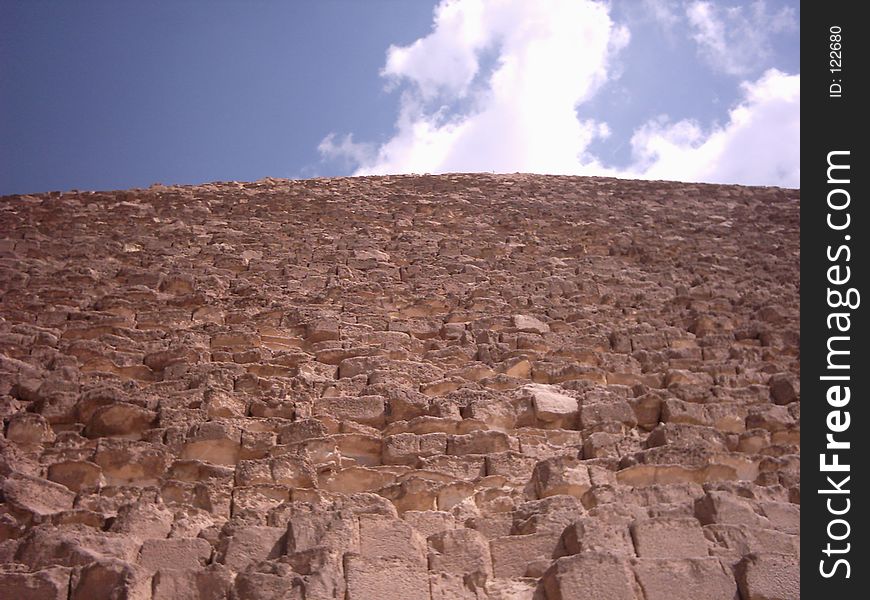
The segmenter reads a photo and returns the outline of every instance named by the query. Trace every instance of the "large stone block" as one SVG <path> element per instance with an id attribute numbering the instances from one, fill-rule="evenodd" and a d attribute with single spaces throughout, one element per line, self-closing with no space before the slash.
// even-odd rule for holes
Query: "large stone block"
<path id="1" fill-rule="evenodd" d="M 426 570 L 415 564 L 399 558 L 369 558 L 354 554 L 346 554 L 344 562 L 347 590 L 346 600 L 383 600 L 388 598 L 429 599 L 429 576 Z"/>
<path id="2" fill-rule="evenodd" d="M 138 564 L 147 571 L 178 569 L 195 569 L 203 567 L 208 563 L 212 554 L 212 546 L 207 540 L 200 538 L 176 538 L 163 540 L 155 539 L 145 540 L 139 553 Z"/>
<path id="3" fill-rule="evenodd" d="M 361 514 L 359 518 L 359 552 L 361 556 L 368 558 L 378 558 L 399 557 L 411 562 L 425 566 L 427 548 L 425 539 L 405 521 L 381 515 L 369 514 Z"/>
<path id="4" fill-rule="evenodd" d="M 800 559 L 796 556 L 790 555 L 766 553 L 758 554 L 753 553 L 745 557 L 736 568 L 737 578 L 742 600 L 800 600 Z"/>
<path id="5" fill-rule="evenodd" d="M 587 467 L 580 459 L 573 456 L 558 456 L 539 462 L 535 467 L 532 474 L 531 483 L 538 498 L 544 498 L 550 496 L 564 494 L 580 498 L 591 488 L 592 484 Z"/>
<path id="6" fill-rule="evenodd" d="M 0 572 L 0 598 L 15 600 L 68 600 L 68 595 L 71 569 L 62 567 L 52 567 L 32 572 Z"/>
<path id="7" fill-rule="evenodd" d="M 699 522 L 693 518 L 676 518 L 661 517 L 636 522 L 630 527 L 637 555 L 642 558 L 700 558 L 708 556 L 708 545 Z"/>
<path id="8" fill-rule="evenodd" d="M 429 548 L 428 562 L 429 570 L 459 574 L 481 573 L 485 575 L 492 575 L 492 561 L 488 542 L 479 532 L 469 529 L 454 529 L 430 536 L 428 540 Z"/>
<path id="9" fill-rule="evenodd" d="M 554 532 L 542 532 L 523 535 L 511 535 L 496 538 L 490 541 L 490 549 L 493 565 L 493 576 L 497 578 L 518 578 L 530 576 L 528 572 L 530 566 L 537 562 L 544 562 L 548 564 L 560 554 L 561 547 L 559 534 Z"/>
<path id="10" fill-rule="evenodd" d="M 217 549 L 215 562 L 226 565 L 230 569 L 234 571 L 243 571 L 249 566 L 261 561 L 280 557 L 285 551 L 285 542 L 286 532 L 283 528 L 263 526 L 245 526 L 232 529 L 227 536 L 222 538 L 220 544 Z"/>
<path id="11" fill-rule="evenodd" d="M 637 589 L 634 576 L 626 559 L 605 553 L 587 553 L 557 559 L 543 576 L 542 581 L 548 600 L 639 600 L 643 598 Z"/>
<path id="12" fill-rule="evenodd" d="M 644 594 L 644 600 L 696 600 L 700 598 L 707 600 L 740 600 L 736 583 L 730 569 L 715 558 L 693 558 L 691 559 L 636 559 L 634 566 L 634 570 Z"/>

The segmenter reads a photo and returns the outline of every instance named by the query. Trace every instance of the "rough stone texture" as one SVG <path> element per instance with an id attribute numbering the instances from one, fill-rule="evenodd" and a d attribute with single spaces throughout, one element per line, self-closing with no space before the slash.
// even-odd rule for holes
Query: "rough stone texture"
<path id="1" fill-rule="evenodd" d="M 737 579 L 742 598 L 749 600 L 782 600 L 800 598 L 800 567 L 798 557 L 792 555 L 774 554 L 753 554 L 744 557 L 737 568 Z"/>
<path id="2" fill-rule="evenodd" d="M 411 599 L 538 600 L 774 599 L 798 597 L 800 465 L 798 190 L 588 178 L 483 174 L 236 182 L 104 192 L 58 192 L 0 198 L 0 597 L 58 600 L 122 597 L 131 600 Z"/>

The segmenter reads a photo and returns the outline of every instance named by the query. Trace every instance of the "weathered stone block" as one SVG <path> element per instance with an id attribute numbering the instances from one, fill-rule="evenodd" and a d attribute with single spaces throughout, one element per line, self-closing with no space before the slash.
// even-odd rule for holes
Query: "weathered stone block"
<path id="1" fill-rule="evenodd" d="M 671 518 L 663 517 L 636 522 L 630 527 L 637 554 L 640 558 L 699 558 L 708 556 L 708 544 L 698 521 L 693 518 Z"/>
<path id="2" fill-rule="evenodd" d="M 370 558 L 354 554 L 345 554 L 344 564 L 347 586 L 347 600 L 382 600 L 386 598 L 429 598 L 429 581 L 427 571 L 400 558 Z"/>
<path id="3" fill-rule="evenodd" d="M 736 583 L 730 569 L 715 558 L 694 558 L 690 559 L 636 559 L 634 569 L 638 581 L 643 591 L 645 600 L 695 600 L 701 598 L 712 600 L 740 600 Z"/>
<path id="4" fill-rule="evenodd" d="M 752 554 L 745 557 L 738 565 L 736 569 L 738 583 L 742 600 L 794 600 L 800 598 L 800 562 L 798 556 L 766 553 L 761 554 Z"/>
<path id="5" fill-rule="evenodd" d="M 141 567 L 147 571 L 178 569 L 195 569 L 204 567 L 209 561 L 212 554 L 212 546 L 207 540 L 200 538 L 176 538 L 163 540 L 157 539 L 145 540 L 139 553 L 138 562 Z"/>
<path id="6" fill-rule="evenodd" d="M 585 598 L 600 600 L 639 600 L 641 597 L 636 589 L 635 580 L 627 560 L 613 555 L 600 553 L 587 553 L 557 559 L 543 576 L 542 581 L 548 600 L 569 600 Z"/>

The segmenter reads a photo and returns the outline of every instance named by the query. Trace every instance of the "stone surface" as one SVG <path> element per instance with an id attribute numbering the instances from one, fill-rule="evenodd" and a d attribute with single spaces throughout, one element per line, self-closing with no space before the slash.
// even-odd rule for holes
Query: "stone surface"
<path id="1" fill-rule="evenodd" d="M 455 174 L 219 183 L 101 192 L 53 192 L 0 198 L 0 596 L 57 599 L 237 600 L 399 598 L 430 600 L 638 600 L 714 598 L 753 600 L 796 597 L 800 518 L 799 190 L 531 175 Z"/>
<path id="2" fill-rule="evenodd" d="M 800 599 L 800 566 L 798 557 L 791 555 L 766 553 L 758 554 L 753 553 L 745 556 L 737 567 L 737 579 L 742 599 L 750 600 L 777 600 Z"/>
<path id="3" fill-rule="evenodd" d="M 577 598 L 594 598 L 598 600 L 639 600 L 639 595 L 629 563 L 623 558 L 608 554 L 598 553 L 588 553 L 558 559 L 542 578 L 547 600 L 569 600 Z M 704 596 L 686 596 L 699 598 Z"/>

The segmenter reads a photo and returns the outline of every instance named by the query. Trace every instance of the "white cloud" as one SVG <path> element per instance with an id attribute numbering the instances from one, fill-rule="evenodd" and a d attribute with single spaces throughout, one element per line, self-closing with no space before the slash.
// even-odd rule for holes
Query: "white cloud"
<path id="1" fill-rule="evenodd" d="M 336 159 L 348 161 L 354 165 L 363 164 L 370 160 L 374 156 L 376 149 L 373 144 L 355 142 L 353 139 L 353 134 L 348 134 L 342 137 L 337 143 L 335 133 L 330 133 L 318 144 L 318 151 L 322 157 L 330 159 Z"/>
<path id="2" fill-rule="evenodd" d="M 405 47 L 390 46 L 382 73 L 392 87 L 402 89 L 394 136 L 380 146 L 355 142 L 349 134 L 341 139 L 330 133 L 317 148 L 325 159 L 343 158 L 356 167 L 355 174 L 474 172 L 484 171 L 595 175 L 790 186 L 799 186 L 799 76 L 769 70 L 759 80 L 743 84 L 743 100 L 729 112 L 726 124 L 706 129 L 690 120 L 670 123 L 666 117 L 642 125 L 630 139 L 635 163 L 621 170 L 606 165 L 589 151 L 592 142 L 612 135 L 609 125 L 600 119 L 578 116 L 578 111 L 615 75 L 614 59 L 629 40 L 628 30 L 611 21 L 608 4 L 590 0 L 444 0 L 436 8 L 432 32 Z M 753 10 L 767 11 L 760 2 Z M 705 15 L 719 14 L 707 7 Z"/>
<path id="3" fill-rule="evenodd" d="M 582 156 L 590 141 L 609 132 L 605 124 L 577 118 L 576 109 L 608 80 L 609 57 L 628 42 L 628 31 L 611 22 L 606 4 L 589 0 L 447 0 L 437 6 L 432 33 L 405 47 L 390 47 L 383 73 L 394 85 L 405 84 L 395 136 L 380 148 L 374 160 L 361 161 L 357 174 L 404 172 L 489 171 L 584 172 L 596 167 Z M 494 57 L 492 68 L 486 71 L 487 57 Z"/>
<path id="4" fill-rule="evenodd" d="M 794 10 L 789 6 L 770 14 L 764 1 L 758 0 L 745 10 L 742 6 L 725 6 L 707 1 L 694 1 L 687 5 L 686 13 L 693 40 L 697 43 L 699 53 L 711 66 L 730 75 L 743 76 L 758 71 L 759 67 L 771 54 L 770 34 L 797 30 L 797 21 Z"/>
<path id="5" fill-rule="evenodd" d="M 800 187 L 800 76 L 786 74 L 771 68 L 756 82 L 742 84 L 744 100 L 730 111 L 728 123 L 705 133 L 697 123 L 686 120 L 671 124 L 661 121 L 648 123 L 635 133 L 631 142 L 637 164 L 631 171 L 643 178 Z"/>
<path id="6" fill-rule="evenodd" d="M 677 0 L 643 0 L 640 4 L 643 13 L 645 17 L 659 24 L 665 30 L 669 33 L 682 22 L 681 8 Z"/>

